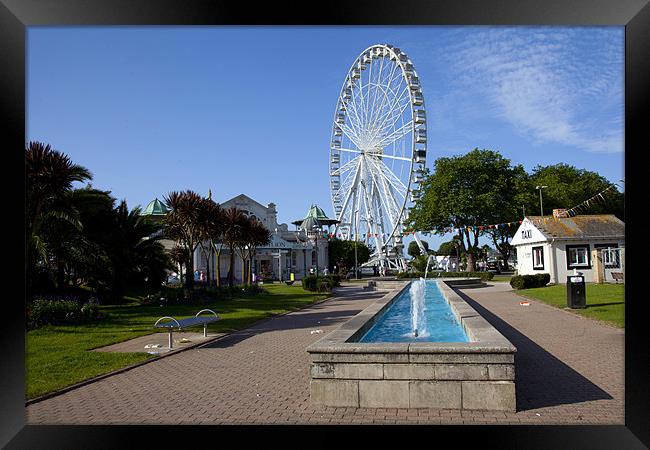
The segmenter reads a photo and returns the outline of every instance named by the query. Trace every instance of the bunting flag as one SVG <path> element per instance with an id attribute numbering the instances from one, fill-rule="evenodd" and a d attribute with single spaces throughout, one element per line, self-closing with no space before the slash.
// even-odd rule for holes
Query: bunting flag
<path id="1" fill-rule="evenodd" d="M 455 234 L 463 231 L 472 232 L 481 232 L 490 229 L 503 229 L 510 228 L 513 226 L 517 226 L 523 223 L 523 220 L 516 220 L 518 221 L 507 222 L 498 224 L 480 225 L 461 225 L 443 228 L 440 230 L 430 230 L 420 231 L 423 235 L 427 236 L 431 234 L 435 234 L 440 232 L 445 233 L 450 233 Z M 415 235 L 417 231 L 403 231 L 401 236 Z"/>
<path id="2" fill-rule="evenodd" d="M 607 187 L 607 188 L 588 199 L 572 208 L 567 210 L 568 215 L 571 217 L 575 216 L 578 212 L 588 208 L 594 203 L 598 203 L 606 201 L 604 194 L 614 188 L 617 184 L 614 183 Z"/>

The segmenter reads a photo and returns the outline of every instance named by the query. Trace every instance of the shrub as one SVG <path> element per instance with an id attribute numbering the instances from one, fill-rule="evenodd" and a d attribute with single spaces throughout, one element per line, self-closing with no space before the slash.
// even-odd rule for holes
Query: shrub
<path id="1" fill-rule="evenodd" d="M 303 289 L 310 291 L 314 291 L 317 290 L 317 285 L 318 277 L 314 275 L 311 275 L 303 277 L 301 281 Z"/>
<path id="2" fill-rule="evenodd" d="M 47 325 L 71 325 L 99 319 L 103 317 L 99 309 L 99 304 L 96 298 L 90 298 L 88 302 L 83 304 L 71 299 L 63 299 L 55 300 L 40 298 L 36 298 L 27 309 L 27 324 L 28 328 L 32 329 Z"/>
<path id="3" fill-rule="evenodd" d="M 331 280 L 325 277 L 321 278 L 319 277 L 316 284 L 317 290 L 317 291 L 322 292 L 330 292 L 333 286 Z"/>
<path id="4" fill-rule="evenodd" d="M 525 289 L 524 277 L 520 275 L 515 276 L 511 277 L 510 284 L 512 288 L 517 290 L 524 289 Z"/>
<path id="5" fill-rule="evenodd" d="M 550 274 L 546 273 L 540 273 L 542 274 L 528 275 L 518 275 L 511 278 L 510 284 L 514 289 L 519 289 L 517 290 L 534 288 L 543 287 L 550 282 Z"/>
<path id="6" fill-rule="evenodd" d="M 310 275 L 305 277 L 301 279 L 302 286 L 305 290 L 312 291 L 323 291 L 325 290 L 330 291 L 334 287 L 339 286 L 341 278 L 340 275 L 332 275 L 322 276 Z"/>
<path id="7" fill-rule="evenodd" d="M 333 286 L 340 286 L 340 282 L 342 278 L 341 275 L 337 274 L 332 274 L 327 276 L 332 280 L 333 284 Z"/>
<path id="8" fill-rule="evenodd" d="M 539 273 L 541 274 L 537 274 L 534 276 L 538 279 L 537 280 L 538 287 L 542 287 L 549 283 L 550 281 L 550 274 L 546 273 Z"/>

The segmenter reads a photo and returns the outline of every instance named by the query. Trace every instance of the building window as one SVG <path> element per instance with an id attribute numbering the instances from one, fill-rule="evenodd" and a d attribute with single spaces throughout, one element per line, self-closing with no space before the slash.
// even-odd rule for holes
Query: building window
<path id="1" fill-rule="evenodd" d="M 317 265 L 317 256 L 316 251 L 312 251 L 312 265 L 315 266 Z"/>
<path id="2" fill-rule="evenodd" d="M 537 247 L 533 247 L 532 249 L 533 265 L 533 269 L 536 270 L 543 270 L 544 268 L 544 260 L 543 249 L 542 245 Z"/>
<path id="3" fill-rule="evenodd" d="M 601 250 L 602 260 L 605 268 L 620 268 L 620 259 L 619 255 L 618 244 L 612 244 L 595 244 L 594 247 Z"/>
<path id="4" fill-rule="evenodd" d="M 578 246 L 566 246 L 567 267 L 568 269 L 577 268 L 583 268 L 588 269 L 590 268 L 590 264 L 589 245 L 582 245 Z"/>

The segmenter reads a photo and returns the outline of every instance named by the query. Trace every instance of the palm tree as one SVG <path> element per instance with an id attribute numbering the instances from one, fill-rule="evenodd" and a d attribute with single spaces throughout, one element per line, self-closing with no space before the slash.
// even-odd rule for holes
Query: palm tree
<path id="1" fill-rule="evenodd" d="M 165 200 L 171 211 L 165 216 L 164 221 L 168 236 L 176 240 L 186 251 L 189 257 L 187 262 L 186 279 L 186 288 L 191 291 L 194 286 L 194 269 L 193 256 L 196 249 L 204 235 L 198 216 L 198 211 L 203 200 L 201 196 L 193 191 L 188 190 L 183 192 L 176 191 L 169 193 Z"/>
<path id="2" fill-rule="evenodd" d="M 248 231 L 249 238 L 248 241 L 248 283 L 252 285 L 252 270 L 253 268 L 252 263 L 258 247 L 269 243 L 271 239 L 271 233 L 262 223 L 262 222 L 256 219 L 252 219 Z"/>
<path id="3" fill-rule="evenodd" d="M 247 273 L 248 249 L 252 237 L 251 232 L 251 227 L 254 219 L 246 216 L 246 219 L 241 222 L 235 246 L 242 261 L 242 284 L 246 285 L 248 280 Z"/>
<path id="4" fill-rule="evenodd" d="M 228 277 L 229 286 L 234 286 L 234 251 L 237 244 L 241 239 L 242 230 L 247 221 L 247 217 L 243 212 L 243 211 L 235 207 L 232 207 L 225 210 L 223 216 L 223 240 L 229 249 L 230 255 Z"/>
<path id="5" fill-rule="evenodd" d="M 159 241 L 163 236 L 158 233 L 163 226 L 152 221 L 147 216 L 142 216 L 140 208 L 135 208 L 129 211 L 125 201 L 121 201 L 114 211 L 114 217 L 112 225 L 111 246 L 108 250 L 112 263 L 113 275 L 109 288 L 114 299 L 120 299 L 125 292 L 127 286 L 144 282 L 158 288 L 164 277 L 165 269 L 170 268 L 170 261 L 164 252 L 164 248 Z"/>
<path id="6" fill-rule="evenodd" d="M 68 156 L 61 152 L 52 149 L 50 145 L 37 142 L 28 142 L 25 151 L 26 177 L 26 215 L 25 219 L 26 239 L 26 268 L 27 294 L 30 299 L 33 289 L 33 276 L 39 257 L 44 265 L 48 265 L 49 261 L 46 249 L 46 243 L 42 233 L 45 227 L 53 221 L 64 221 L 80 231 L 82 226 L 76 211 L 65 198 L 70 193 L 74 182 L 81 182 L 91 180 L 92 176 L 88 170 L 82 166 L 74 164 Z"/>
<path id="7" fill-rule="evenodd" d="M 223 247 L 224 223 L 224 210 L 217 204 L 213 202 L 213 206 L 208 211 L 209 218 L 207 233 L 206 237 L 210 245 L 211 251 L 216 257 L 216 264 L 214 269 L 216 282 L 217 286 L 221 286 L 221 269 L 220 258 Z"/>
<path id="8" fill-rule="evenodd" d="M 215 246 L 214 241 L 220 238 L 222 223 L 222 216 L 220 206 L 210 198 L 205 198 L 198 204 L 197 219 L 201 233 L 201 238 L 199 242 L 202 252 L 205 256 L 206 263 L 207 281 L 208 285 L 211 285 L 210 264 Z M 217 271 L 217 277 L 219 276 Z"/>
<path id="9" fill-rule="evenodd" d="M 186 267 L 189 257 L 186 251 L 183 247 L 179 246 L 175 246 L 169 251 L 169 256 L 173 263 L 177 265 L 179 269 L 179 279 L 182 283 L 183 275 L 183 267 Z"/>
<path id="10" fill-rule="evenodd" d="M 58 288 L 72 284 L 77 284 L 77 280 L 83 280 L 85 274 L 95 277 L 101 276 L 100 272 L 104 272 L 101 266 L 106 264 L 106 258 L 107 254 L 104 248 L 109 248 L 113 243 L 106 240 L 106 236 L 110 234 L 110 223 L 114 214 L 115 199 L 110 196 L 110 192 L 95 189 L 90 185 L 82 188 L 72 190 L 66 193 L 62 200 L 66 207 L 83 226 L 80 228 L 64 220 L 51 221 L 43 227 L 42 234 L 45 239 L 48 255 L 56 267 Z"/>

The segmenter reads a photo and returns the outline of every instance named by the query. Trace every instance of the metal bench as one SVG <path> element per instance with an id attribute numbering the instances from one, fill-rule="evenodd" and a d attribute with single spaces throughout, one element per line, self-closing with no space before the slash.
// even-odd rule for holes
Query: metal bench
<path id="1" fill-rule="evenodd" d="M 611 274 L 614 280 L 618 283 L 618 281 L 624 281 L 624 274 L 621 272 L 611 272 Z"/>
<path id="2" fill-rule="evenodd" d="M 219 316 L 214 311 L 207 309 L 203 309 L 197 313 L 194 317 L 187 318 L 179 320 L 170 316 L 166 316 L 159 318 L 153 326 L 157 328 L 167 328 L 169 333 L 169 349 L 173 349 L 173 341 L 172 336 L 173 328 L 176 327 L 180 330 L 190 327 L 199 325 L 203 325 L 204 329 L 204 337 L 207 337 L 207 324 L 219 320 Z M 208 316 L 198 317 L 205 312 L 211 312 L 215 317 Z"/>

